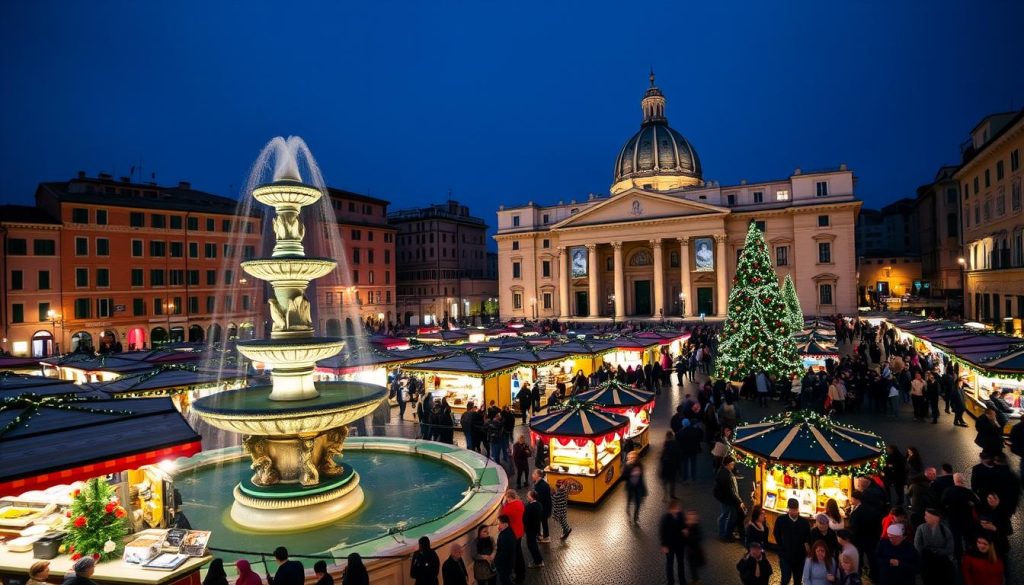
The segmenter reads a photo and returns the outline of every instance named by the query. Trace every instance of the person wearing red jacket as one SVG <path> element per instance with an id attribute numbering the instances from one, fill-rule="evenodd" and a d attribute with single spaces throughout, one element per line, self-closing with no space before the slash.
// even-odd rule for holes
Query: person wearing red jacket
<path id="1" fill-rule="evenodd" d="M 521 501 L 517 492 L 509 487 L 506 491 L 502 507 L 500 513 L 509 517 L 509 525 L 516 539 L 516 543 L 514 548 L 515 556 L 515 566 L 514 573 L 517 580 L 525 579 L 526 569 L 525 559 L 522 548 L 522 541 L 524 534 L 523 516 L 525 511 L 525 504 Z"/>
<path id="2" fill-rule="evenodd" d="M 975 546 L 964 554 L 961 563 L 961 568 L 965 585 L 1001 585 L 1005 583 L 1003 561 L 999 559 L 992 543 L 987 535 L 981 534 L 976 537 Z"/>

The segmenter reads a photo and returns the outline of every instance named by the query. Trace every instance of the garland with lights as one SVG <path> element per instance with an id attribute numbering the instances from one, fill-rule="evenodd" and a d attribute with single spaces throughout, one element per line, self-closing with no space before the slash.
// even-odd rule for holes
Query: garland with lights
<path id="1" fill-rule="evenodd" d="M 813 476 L 846 475 L 855 476 L 866 476 L 880 474 L 884 468 L 886 460 L 886 446 L 884 440 L 874 433 L 849 425 L 839 425 L 831 418 L 810 410 L 801 410 L 786 412 L 764 418 L 758 424 L 782 424 L 815 426 L 824 432 L 836 427 L 870 435 L 877 437 L 874 446 L 879 449 L 879 455 L 866 461 L 847 464 L 839 463 L 832 464 L 788 462 L 784 460 L 771 460 L 745 451 L 741 446 L 733 445 L 734 456 L 739 463 L 752 469 L 762 465 L 769 471 L 783 471 L 791 473 L 807 473 Z"/>
<path id="2" fill-rule="evenodd" d="M 716 376 L 732 380 L 740 380 L 751 374 L 762 372 L 779 380 L 803 370 L 788 321 L 788 313 L 763 235 L 754 222 L 750 223 L 729 297 L 727 317 L 722 330 L 716 362 Z"/>
<path id="3" fill-rule="evenodd" d="M 116 558 L 123 549 L 123 539 L 128 534 L 127 513 L 116 497 L 114 488 L 101 478 L 94 478 L 87 481 L 83 487 L 73 492 L 71 509 L 67 512 L 67 535 L 63 545 L 73 561 L 85 556 L 91 556 L 98 561 Z"/>
<path id="4" fill-rule="evenodd" d="M 1011 380 L 1019 382 L 1024 381 L 1024 371 L 1017 373 L 994 372 L 960 357 L 951 350 L 941 345 L 926 339 L 919 337 L 908 331 L 903 330 L 897 327 L 890 325 L 899 332 L 906 334 L 919 343 L 925 342 L 941 348 L 942 353 L 946 355 L 952 362 L 956 363 L 962 367 L 966 367 L 986 377 L 997 379 Z M 1020 351 L 1023 347 L 1019 346 L 1011 346 L 1007 351 L 1000 355 L 993 358 L 993 360 L 999 359 Z"/>
<path id="5" fill-rule="evenodd" d="M 17 410 L 23 411 L 0 428 L 0 437 L 20 426 L 28 427 L 30 420 L 44 408 L 93 414 L 101 414 L 121 416 L 133 415 L 132 411 L 89 407 L 84 404 L 99 400 L 99 398 L 68 394 L 48 396 L 43 396 L 33 393 L 23 393 L 17 396 L 0 398 L 0 413 Z"/>

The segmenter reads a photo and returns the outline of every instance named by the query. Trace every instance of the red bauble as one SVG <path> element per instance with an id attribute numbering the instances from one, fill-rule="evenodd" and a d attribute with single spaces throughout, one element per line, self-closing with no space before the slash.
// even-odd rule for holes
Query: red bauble
<path id="1" fill-rule="evenodd" d="M 74 553 L 70 558 L 72 559 L 70 560 L 76 561 L 78 560 L 83 556 L 79 553 Z"/>
<path id="2" fill-rule="evenodd" d="M 97 561 L 100 559 L 100 554 L 98 553 L 93 553 L 92 558 Z"/>
<path id="3" fill-rule="evenodd" d="M 114 513 L 116 518 L 122 518 L 126 516 L 126 512 L 124 508 L 120 507 L 117 507 Z"/>
<path id="4" fill-rule="evenodd" d="M 87 520 L 84 516 L 80 516 L 74 519 L 73 524 L 75 527 L 80 528 L 87 526 Z"/>
<path id="5" fill-rule="evenodd" d="M 116 510 L 117 506 L 115 503 L 111 502 L 106 505 L 104 509 L 106 514 L 112 514 Z"/>

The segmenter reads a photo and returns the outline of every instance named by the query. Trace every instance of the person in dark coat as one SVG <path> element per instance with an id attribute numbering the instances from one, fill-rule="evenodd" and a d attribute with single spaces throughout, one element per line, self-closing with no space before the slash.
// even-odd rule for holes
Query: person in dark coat
<path id="1" fill-rule="evenodd" d="M 627 515 L 632 507 L 632 518 L 634 523 L 639 524 L 639 520 L 640 508 L 648 493 L 645 482 L 643 465 L 639 461 L 636 452 L 631 452 L 627 458 L 627 463 L 623 473 L 626 484 L 627 500 Z"/>
<path id="2" fill-rule="evenodd" d="M 522 386 L 517 396 L 523 424 L 527 423 L 530 408 L 532 405 L 533 399 L 529 384 L 528 382 L 523 382 Z"/>
<path id="3" fill-rule="evenodd" d="M 703 439 L 703 430 L 698 419 L 683 419 L 681 430 L 676 434 L 676 440 L 680 447 L 681 465 L 681 478 L 683 482 L 697 479 L 697 461 L 698 455 L 701 451 L 701 443 Z"/>
<path id="4" fill-rule="evenodd" d="M 770 563 L 763 553 L 762 544 L 757 542 L 752 542 L 748 544 L 748 552 L 737 564 L 737 569 L 739 573 L 741 585 L 768 585 L 772 574 L 772 568 Z M 783 581 L 783 585 L 786 585 L 787 581 Z"/>
<path id="5" fill-rule="evenodd" d="M 680 503 L 674 499 L 670 502 L 666 512 L 661 519 L 659 527 L 659 534 L 662 554 L 665 556 L 667 585 L 674 585 L 677 575 L 680 585 L 685 585 L 684 559 L 685 541 L 683 536 L 684 520 Z"/>
<path id="6" fill-rule="evenodd" d="M 852 542 L 859 552 L 862 558 L 857 561 L 862 566 L 866 555 L 868 566 L 874 566 L 873 550 L 875 552 L 880 537 L 882 520 L 884 516 L 883 510 L 862 501 L 863 493 L 855 489 L 851 494 L 850 501 L 851 506 L 847 518 Z"/>
<path id="7" fill-rule="evenodd" d="M 732 535 L 744 513 L 745 507 L 739 494 L 737 480 L 734 472 L 735 462 L 732 456 L 726 456 L 723 460 L 721 465 L 716 473 L 713 494 L 715 498 L 721 504 L 721 513 L 718 520 L 719 537 L 723 540 L 730 540 Z"/>
<path id="8" fill-rule="evenodd" d="M 316 585 L 334 585 L 334 580 L 332 575 L 327 570 L 327 564 L 324 560 L 319 560 L 314 563 L 313 571 L 314 569 L 314 574 L 317 578 Z"/>
<path id="9" fill-rule="evenodd" d="M 915 583 L 920 569 L 920 557 L 912 542 L 905 535 L 906 525 L 895 523 L 889 526 L 887 530 L 887 538 L 880 540 L 875 554 L 878 573 L 874 581 L 878 585 L 906 585 Z"/>
<path id="10" fill-rule="evenodd" d="M 791 578 L 796 585 L 800 585 L 803 573 L 803 567 L 808 555 L 808 538 L 810 534 L 810 524 L 807 519 L 799 515 L 799 501 L 794 498 L 790 498 L 787 503 L 788 513 L 777 518 L 772 532 L 778 549 L 782 585 L 788 585 Z"/>
<path id="11" fill-rule="evenodd" d="M 539 541 L 543 543 L 549 541 L 549 523 L 552 513 L 552 493 L 550 484 L 547 482 L 544 471 L 540 469 L 535 469 L 531 476 L 533 483 L 533 489 L 537 495 L 537 501 L 542 505 L 543 515 L 541 521 Z"/>
<path id="12" fill-rule="evenodd" d="M 517 540 L 510 526 L 510 518 L 503 514 L 498 517 L 499 530 L 494 561 L 494 565 L 499 585 L 513 585 L 513 579 L 516 555 Z"/>
<path id="13" fill-rule="evenodd" d="M 304 566 L 298 561 L 289 560 L 288 552 L 285 547 L 278 547 L 274 550 L 273 555 L 278 565 L 277 570 L 272 578 L 269 574 L 266 574 L 268 585 L 304 585 L 305 579 Z"/>
<path id="14" fill-rule="evenodd" d="M 429 537 L 423 535 L 418 541 L 418 549 L 413 553 L 411 565 L 410 575 L 414 580 L 415 585 L 439 585 L 438 577 L 440 569 L 440 560 L 437 554 L 431 547 Z"/>
<path id="15" fill-rule="evenodd" d="M 891 492 L 895 492 L 895 497 L 894 502 L 899 505 L 903 505 L 904 499 L 904 493 L 907 477 L 907 471 L 906 458 L 895 444 L 889 443 L 886 448 L 886 461 L 883 476 L 887 492 L 887 496 L 891 497 Z"/>
<path id="16" fill-rule="evenodd" d="M 984 415 L 977 418 L 975 426 L 977 433 L 975 440 L 975 444 L 979 446 L 982 450 L 994 454 L 1003 452 L 1002 426 L 997 422 L 996 411 L 994 407 L 987 407 Z"/>
<path id="17" fill-rule="evenodd" d="M 347 560 L 346 567 L 342 575 L 342 585 L 369 585 L 369 574 L 359 554 L 354 552 L 348 555 Z"/>
<path id="18" fill-rule="evenodd" d="M 228 585 L 227 576 L 224 566 L 223 559 L 219 558 L 215 558 L 210 564 L 207 569 L 207 573 L 202 582 L 202 585 Z"/>
<path id="19" fill-rule="evenodd" d="M 949 398 L 950 408 L 954 415 L 953 426 L 968 427 L 968 424 L 963 419 L 963 415 L 966 409 L 966 404 L 963 388 L 963 382 L 958 380 L 952 387 Z"/>
<path id="20" fill-rule="evenodd" d="M 444 585 L 468 585 L 468 572 L 463 557 L 463 548 L 461 544 L 455 543 L 450 546 L 450 555 L 442 565 L 441 572 Z"/>
<path id="21" fill-rule="evenodd" d="M 541 522 L 543 518 L 543 507 L 537 500 L 537 495 L 534 490 L 530 490 L 527 494 L 527 503 L 524 509 L 523 517 L 524 537 L 532 562 L 531 567 L 539 567 L 544 565 L 543 560 L 538 543 L 538 539 L 541 528 Z"/>
<path id="22" fill-rule="evenodd" d="M 681 450 L 672 431 L 667 431 L 666 438 L 659 460 L 658 474 L 661 481 L 664 493 L 671 499 L 676 499 L 676 485 L 679 473 L 679 466 L 681 459 Z"/>

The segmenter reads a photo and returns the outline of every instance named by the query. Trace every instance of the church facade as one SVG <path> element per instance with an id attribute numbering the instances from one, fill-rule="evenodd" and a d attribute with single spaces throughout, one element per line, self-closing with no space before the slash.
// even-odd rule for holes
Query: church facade
<path id="1" fill-rule="evenodd" d="M 652 78 L 642 102 L 643 118 L 641 129 L 626 142 L 616 159 L 613 183 L 608 196 L 590 195 L 586 200 L 545 206 L 533 202 L 517 207 L 502 206 L 498 211 L 499 303 L 502 319 L 641 319 L 725 317 L 728 295 L 749 224 L 753 222 L 763 231 L 780 281 L 789 273 L 794 280 L 805 315 L 854 314 L 857 307 L 856 291 L 855 222 L 861 203 L 854 196 L 854 174 L 844 165 L 832 170 L 805 172 L 798 169 L 785 179 L 727 186 L 704 180 L 698 154 L 686 138 L 667 124 L 664 97 Z"/>

